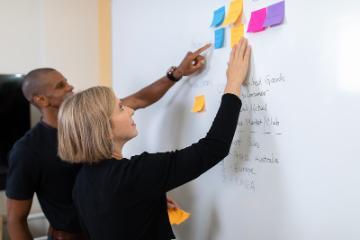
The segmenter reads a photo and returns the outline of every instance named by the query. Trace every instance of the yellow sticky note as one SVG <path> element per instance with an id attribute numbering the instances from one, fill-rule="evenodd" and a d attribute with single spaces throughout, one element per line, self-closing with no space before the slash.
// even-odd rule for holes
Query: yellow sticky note
<path id="1" fill-rule="evenodd" d="M 240 40 L 244 35 L 244 24 L 237 24 L 239 25 L 234 25 L 231 29 L 231 47 L 232 47 L 240 41 Z"/>
<path id="2" fill-rule="evenodd" d="M 227 16 L 226 17 L 222 25 L 222 26 L 226 26 L 235 22 L 241 16 L 243 9 L 243 0 L 236 0 L 232 2 L 231 1 Z"/>
<path id="3" fill-rule="evenodd" d="M 174 208 L 176 209 L 168 209 L 168 214 L 170 222 L 170 224 L 180 224 L 189 218 L 190 214 L 179 208 Z"/>
<path id="4" fill-rule="evenodd" d="M 196 96 L 194 102 L 193 109 L 192 107 L 192 112 L 200 112 L 204 110 L 205 106 L 205 96 L 203 95 L 199 96 Z"/>

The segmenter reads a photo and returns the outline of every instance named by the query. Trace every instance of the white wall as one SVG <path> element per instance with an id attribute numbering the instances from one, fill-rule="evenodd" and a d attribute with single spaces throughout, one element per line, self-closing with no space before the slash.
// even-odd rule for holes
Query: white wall
<path id="1" fill-rule="evenodd" d="M 52 67 L 57 69 L 64 74 L 71 84 L 75 87 L 75 91 L 99 84 L 99 59 L 98 28 L 98 0 L 0 0 L 0 27 L 1 31 L 0 52 L 0 73 L 26 73 L 35 68 L 42 67 Z M 0 192 L 0 215 L 5 214 L 5 196 L 4 192 Z M 39 211 L 39 206 L 35 199 L 33 211 Z M 38 113 L 33 112 L 32 119 L 38 119 Z"/>
<path id="2" fill-rule="evenodd" d="M 98 57 L 99 59 L 98 28 L 98 17 L 97 0 L 43 0 L 42 9 L 43 7 L 42 31 L 40 32 L 43 36 L 40 49 L 41 53 L 41 63 L 45 66 L 51 66 L 56 68 L 63 73 L 74 86 L 76 90 L 83 89 L 98 84 L 99 66 Z"/>
<path id="3" fill-rule="evenodd" d="M 0 0 L 0 23 L 1 35 L 0 50 L 1 54 L 0 63 L 0 73 L 26 73 L 34 68 L 47 66 L 56 68 L 64 74 L 75 87 L 77 89 L 81 89 L 98 84 L 98 56 L 98 18 L 97 0 L 79 0 L 75 1 L 67 0 Z"/>
<path id="4" fill-rule="evenodd" d="M 11 0 L 0 0 L 0 23 L 1 35 L 0 50 L 1 54 L 0 63 L 0 73 L 24 73 L 40 64 L 40 57 L 41 53 L 40 50 L 41 27 L 40 23 L 41 13 L 41 1 Z"/>

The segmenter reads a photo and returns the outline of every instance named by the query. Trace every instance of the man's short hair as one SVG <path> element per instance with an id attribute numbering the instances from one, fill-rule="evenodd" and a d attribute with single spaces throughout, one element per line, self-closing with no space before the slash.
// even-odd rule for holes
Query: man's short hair
<path id="1" fill-rule="evenodd" d="M 32 100 L 34 96 L 38 95 L 43 94 L 45 88 L 46 82 L 44 77 L 47 73 L 51 72 L 56 71 L 55 69 L 51 68 L 39 68 L 31 71 L 26 75 L 22 84 L 22 90 L 25 97 L 30 103 L 33 103 Z"/>
<path id="2" fill-rule="evenodd" d="M 116 98 L 114 93 L 110 88 L 99 86 L 93 87 L 75 94 L 66 99 L 61 106 L 58 115 L 58 155 L 64 160 L 73 163 L 94 163 L 111 158 L 113 151 L 113 142 L 111 138 L 111 123 L 110 119 L 116 104 Z"/>

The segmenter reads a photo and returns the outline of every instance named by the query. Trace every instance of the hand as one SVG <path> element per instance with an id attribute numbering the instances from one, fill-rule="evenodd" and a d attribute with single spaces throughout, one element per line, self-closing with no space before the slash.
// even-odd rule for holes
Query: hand
<path id="1" fill-rule="evenodd" d="M 240 87 L 241 85 L 245 80 L 247 76 L 249 68 L 249 64 L 251 52 L 251 49 L 246 38 L 242 38 L 233 48 L 230 55 L 230 59 L 228 65 L 227 74 L 227 78 L 228 84 L 234 84 L 239 86 Z"/>
<path id="2" fill-rule="evenodd" d="M 167 208 L 169 209 L 173 209 L 180 208 L 179 206 L 172 198 L 168 197 L 167 198 Z"/>
<path id="3" fill-rule="evenodd" d="M 206 45 L 200 48 L 194 52 L 188 52 L 180 64 L 174 72 L 174 76 L 177 78 L 181 78 L 183 76 L 188 76 L 202 69 L 206 61 L 205 57 L 200 54 L 203 52 L 211 46 L 211 44 L 206 44 Z"/>

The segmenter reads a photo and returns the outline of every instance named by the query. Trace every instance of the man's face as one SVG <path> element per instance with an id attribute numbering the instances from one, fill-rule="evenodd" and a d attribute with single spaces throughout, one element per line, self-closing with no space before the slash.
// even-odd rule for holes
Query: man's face
<path id="1" fill-rule="evenodd" d="M 46 91 L 44 92 L 44 96 L 46 97 L 48 101 L 49 107 L 58 108 L 59 108 L 65 98 L 70 95 L 73 94 L 73 86 L 69 85 L 66 78 L 60 73 L 57 71 L 53 71 L 46 74 L 47 83 L 46 86 Z"/>

